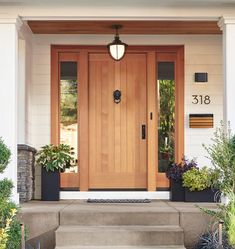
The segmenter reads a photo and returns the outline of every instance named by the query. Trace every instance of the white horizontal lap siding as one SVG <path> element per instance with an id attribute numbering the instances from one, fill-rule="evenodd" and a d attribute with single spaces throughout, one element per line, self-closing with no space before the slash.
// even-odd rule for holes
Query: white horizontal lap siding
<path id="1" fill-rule="evenodd" d="M 218 126 L 223 117 L 223 87 L 222 44 L 222 36 L 208 37 L 205 36 L 205 41 L 200 45 L 191 45 L 190 43 L 186 44 L 185 55 L 185 120 L 186 118 L 185 127 L 185 155 L 189 158 L 196 158 L 200 167 L 205 166 L 210 166 L 210 161 L 208 160 L 206 151 L 202 146 L 202 144 L 210 144 L 215 129 L 193 128 L 189 129 L 189 114 L 198 113 L 210 113 L 214 114 L 214 127 Z M 211 100 L 210 105 L 200 104 L 196 105 L 192 103 L 192 95 L 196 95 L 209 95 Z M 194 72 L 208 72 L 208 83 L 194 83 Z"/>
<path id="2" fill-rule="evenodd" d="M 137 36 L 122 35 L 122 40 L 131 45 L 185 45 L 185 155 L 190 158 L 197 157 L 200 166 L 209 165 L 209 161 L 206 158 L 206 154 L 201 143 L 209 143 L 214 129 L 189 129 L 188 117 L 190 113 L 214 113 L 215 126 L 218 125 L 223 116 L 223 86 L 222 63 L 222 36 L 218 35 L 181 35 L 143 36 L 145 35 Z M 50 142 L 50 48 L 51 44 L 105 45 L 113 39 L 113 35 L 35 35 L 33 45 L 33 65 L 32 100 L 32 106 L 29 119 L 30 125 L 30 143 L 37 148 Z M 212 101 L 210 105 L 196 105 L 192 104 L 192 94 L 205 95 L 210 95 Z M 194 72 L 208 72 L 209 83 L 199 84 L 194 83 Z M 40 182 L 39 178 L 40 174 L 37 169 L 36 188 L 36 197 L 40 198 Z"/>

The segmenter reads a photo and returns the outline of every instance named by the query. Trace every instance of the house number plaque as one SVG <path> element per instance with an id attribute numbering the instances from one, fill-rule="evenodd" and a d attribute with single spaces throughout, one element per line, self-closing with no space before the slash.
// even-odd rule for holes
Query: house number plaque
<path id="1" fill-rule="evenodd" d="M 199 104 L 203 105 L 201 104 L 209 105 L 211 102 L 210 96 L 208 95 L 192 95 L 193 100 L 192 103 L 195 104 Z"/>

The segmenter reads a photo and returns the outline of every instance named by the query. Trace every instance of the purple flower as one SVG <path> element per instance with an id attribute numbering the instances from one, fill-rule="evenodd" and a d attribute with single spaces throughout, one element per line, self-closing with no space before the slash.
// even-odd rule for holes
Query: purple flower
<path id="1" fill-rule="evenodd" d="M 182 179 L 183 174 L 187 171 L 193 168 L 198 168 L 197 165 L 197 164 L 194 160 L 188 161 L 190 160 L 183 159 L 179 164 L 175 163 L 172 164 L 166 172 L 166 174 L 167 178 L 176 182 L 181 181 Z"/>

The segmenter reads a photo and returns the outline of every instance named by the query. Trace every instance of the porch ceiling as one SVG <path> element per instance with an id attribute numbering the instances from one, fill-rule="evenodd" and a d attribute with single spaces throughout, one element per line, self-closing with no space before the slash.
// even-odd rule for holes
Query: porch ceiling
<path id="1" fill-rule="evenodd" d="M 28 24 L 31 29 L 33 33 L 38 34 L 113 34 L 114 32 L 111 26 L 114 24 L 119 24 L 123 26 L 123 27 L 120 31 L 121 34 L 145 34 L 147 35 L 152 34 L 156 35 L 173 34 L 220 34 L 222 33 L 219 28 L 216 21 L 140 21 L 136 20 L 126 21 L 86 21 L 81 21 L 28 21 Z"/>

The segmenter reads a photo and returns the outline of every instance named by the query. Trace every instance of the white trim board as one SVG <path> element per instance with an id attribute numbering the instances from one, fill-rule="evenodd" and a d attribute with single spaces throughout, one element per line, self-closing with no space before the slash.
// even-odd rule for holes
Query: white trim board
<path id="1" fill-rule="evenodd" d="M 99 20 L 101 21 L 106 20 L 104 21 L 112 20 L 110 21 L 117 20 L 123 20 L 134 21 L 138 20 L 155 21 L 219 21 L 220 16 L 172 16 L 164 16 L 160 17 L 152 16 L 147 15 L 149 16 L 21 16 L 22 20 L 27 21 L 74 21 L 95 20 Z"/>
<path id="2" fill-rule="evenodd" d="M 96 191 L 60 191 L 60 199 L 62 200 L 77 199 L 125 199 L 158 199 L 169 200 L 169 191 L 152 191 L 154 192 L 146 191 Z"/>

